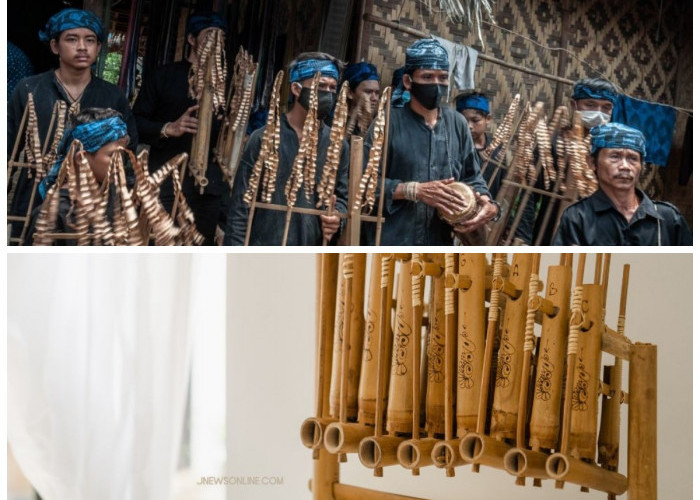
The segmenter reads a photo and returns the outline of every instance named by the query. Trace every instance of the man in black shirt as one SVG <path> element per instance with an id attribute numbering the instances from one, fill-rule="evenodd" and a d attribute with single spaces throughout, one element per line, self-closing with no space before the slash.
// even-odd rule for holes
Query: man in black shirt
<path id="1" fill-rule="evenodd" d="M 192 65 L 196 59 L 197 51 L 209 31 L 213 29 L 225 29 L 224 19 L 212 12 L 199 12 L 190 16 L 187 25 L 187 41 L 192 49 L 187 59 L 157 68 L 145 81 L 133 108 L 141 140 L 151 146 L 149 158 L 149 169 L 152 173 L 169 160 L 183 152 L 190 154 L 193 136 L 197 132 L 198 120 L 194 115 L 198 108 L 196 101 L 188 95 L 188 78 Z M 202 194 L 193 176 L 188 174 L 181 180 L 187 201 L 195 216 L 197 229 L 205 238 L 205 245 L 215 245 L 216 224 L 220 221 L 220 202 L 228 186 L 218 165 L 213 164 L 213 156 L 209 150 L 209 163 L 205 173 L 208 182 Z M 161 199 L 166 210 L 170 210 L 174 201 L 173 182 L 167 179 L 161 188 Z M 213 117 L 210 144 L 214 144 L 220 128 L 220 121 Z"/>
<path id="2" fill-rule="evenodd" d="M 290 65 L 289 78 L 291 83 L 290 91 L 294 98 L 294 102 L 287 114 L 280 116 L 279 162 L 274 193 L 271 200 L 273 204 L 286 205 L 285 185 L 292 172 L 293 163 L 298 152 L 303 128 L 308 112 L 311 86 L 315 75 L 321 73 L 318 88 L 318 107 L 317 118 L 319 122 L 315 185 L 320 182 L 330 143 L 330 129 L 323 121 L 333 108 L 340 72 L 340 64 L 336 59 L 326 53 L 302 53 Z M 260 153 L 264 129 L 258 129 L 252 133 L 246 144 L 234 182 L 234 187 L 224 240 L 224 245 L 244 245 L 250 208 L 244 199 L 251 173 Z M 329 242 L 339 232 L 341 221 L 338 215 L 312 215 L 292 213 L 286 245 L 321 245 L 324 239 Z M 285 212 L 260 209 L 255 211 L 252 224 L 249 244 L 273 246 L 283 244 Z M 334 192 L 335 212 L 347 213 L 349 147 L 345 141 L 341 151 Z M 309 193 L 308 200 L 303 185 L 296 199 L 296 207 L 315 208 L 319 198 L 317 192 Z M 257 193 L 259 201 L 262 194 Z"/>
<path id="3" fill-rule="evenodd" d="M 645 154 L 645 137 L 639 130 L 618 123 L 611 123 L 595 127 L 591 131 L 591 154 L 588 158 L 589 166 L 595 170 L 600 188 L 592 195 L 568 207 L 564 212 L 553 245 L 639 245 L 650 246 L 673 245 L 692 245 L 692 235 L 685 221 L 676 208 L 669 203 L 652 201 L 645 193 L 635 187 L 642 167 Z"/>
<path id="4" fill-rule="evenodd" d="M 8 159 L 11 154 L 17 135 L 21 133 L 20 126 L 29 93 L 33 95 L 37 116 L 40 144 L 46 143 L 53 108 L 56 101 L 65 101 L 71 110 L 66 119 L 81 109 L 94 108 L 111 108 L 122 115 L 127 126 L 130 139 L 129 148 L 135 150 L 138 139 L 137 128 L 127 98 L 118 87 L 92 75 L 91 66 L 96 61 L 104 35 L 101 21 L 93 12 L 77 9 L 64 9 L 50 18 L 45 27 L 39 34 L 41 40 L 48 43 L 51 51 L 58 56 L 59 68 L 23 79 L 18 83 L 8 104 Z M 34 179 L 28 178 L 26 169 L 21 169 L 8 215 L 26 216 L 28 210 Z M 12 236 L 19 236 L 22 228 L 21 223 L 13 223 Z M 32 209 L 42 202 L 36 195 Z"/>

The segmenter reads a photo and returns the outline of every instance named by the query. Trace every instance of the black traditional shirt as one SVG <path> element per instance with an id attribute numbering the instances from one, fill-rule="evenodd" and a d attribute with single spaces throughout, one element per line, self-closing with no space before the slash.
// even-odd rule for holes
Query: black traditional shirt
<path id="1" fill-rule="evenodd" d="M 404 200 L 394 200 L 393 194 L 399 184 L 412 181 L 423 182 L 449 178 L 471 185 L 479 194 L 490 195 L 480 171 L 479 164 L 467 122 L 463 115 L 447 107 L 440 108 L 438 120 L 433 129 L 426 125 L 424 118 L 408 107 L 391 107 L 390 124 L 383 215 L 386 219 L 382 228 L 381 245 L 453 245 L 452 227 L 441 219 L 436 209 L 423 203 Z M 364 228 L 365 243 L 374 244 L 373 225 L 366 224 Z M 373 125 L 365 137 L 365 158 L 367 158 L 372 144 Z"/>
<path id="2" fill-rule="evenodd" d="M 236 174 L 224 241 L 224 245 L 244 245 L 249 213 L 249 208 L 243 199 L 253 167 L 259 155 L 264 127 L 253 132 L 247 142 Z M 280 132 L 279 163 L 272 203 L 286 206 L 285 185 L 291 173 L 294 160 L 299 148 L 299 138 L 284 114 L 281 118 Z M 261 245 L 274 246 L 282 244 L 286 216 L 286 212 L 256 208 L 251 228 L 250 245 Z M 292 213 L 287 245 L 321 245 L 323 241 L 320 216 Z M 335 189 L 336 201 L 335 210 L 341 213 L 347 213 L 349 147 L 344 143 L 339 164 Z M 330 128 L 322 123 L 319 132 L 316 175 L 316 187 L 320 180 L 330 142 Z M 307 200 L 303 185 L 297 196 L 296 207 L 315 208 L 318 197 L 315 191 L 311 197 L 311 201 Z"/>
<path id="3" fill-rule="evenodd" d="M 558 245 L 588 245 L 592 246 L 607 245 L 629 246 L 692 245 L 692 235 L 683 217 L 673 205 L 665 202 L 653 201 L 639 189 L 635 190 L 640 203 L 630 222 L 616 209 L 613 203 L 603 191 L 599 189 L 592 195 L 577 202 L 567 208 L 563 213 L 553 244 Z"/>

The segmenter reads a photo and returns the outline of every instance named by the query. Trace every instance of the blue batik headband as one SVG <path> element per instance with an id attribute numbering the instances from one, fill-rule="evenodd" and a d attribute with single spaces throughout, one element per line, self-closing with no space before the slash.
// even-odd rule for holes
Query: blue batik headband
<path id="1" fill-rule="evenodd" d="M 343 78 L 348 81 L 351 89 L 354 90 L 361 82 L 370 80 L 379 81 L 379 76 L 375 65 L 364 62 L 360 62 L 347 66 L 343 73 Z"/>
<path id="2" fill-rule="evenodd" d="M 460 112 L 466 109 L 472 109 L 480 111 L 488 115 L 490 112 L 489 106 L 489 102 L 487 98 L 483 96 L 473 95 L 465 95 L 457 98 L 456 105 L 456 109 Z"/>
<path id="3" fill-rule="evenodd" d="M 127 135 L 127 125 L 119 116 L 113 116 L 108 118 L 78 125 L 65 133 L 59 146 L 59 151 L 61 155 L 51 168 L 45 179 L 39 184 L 39 190 L 42 198 L 45 198 L 47 189 L 55 183 L 62 163 L 73 140 L 79 140 L 86 152 L 94 153 L 107 144 L 119 140 Z"/>
<path id="4" fill-rule="evenodd" d="M 289 77 L 290 83 L 299 82 L 314 77 L 317 73 L 321 73 L 321 76 L 333 78 L 337 81 L 339 78 L 339 74 L 337 66 L 332 61 L 324 59 L 308 59 L 297 62 L 290 70 Z"/>
<path id="5" fill-rule="evenodd" d="M 428 39 L 422 39 L 415 42 L 406 49 L 406 62 L 404 68 L 406 73 L 411 73 L 417 69 L 449 70 L 449 58 L 446 49 L 435 39 L 430 38 Z"/>
<path id="6" fill-rule="evenodd" d="M 585 99 L 598 99 L 607 100 L 613 103 L 615 103 L 618 94 L 606 89 L 594 89 L 582 84 L 576 84 L 574 86 L 572 99 L 576 100 Z"/>
<path id="7" fill-rule="evenodd" d="M 608 124 L 597 126 L 591 129 L 591 154 L 595 153 L 599 150 L 604 148 L 625 149 L 630 149 L 639 152 L 643 160 L 646 155 L 645 143 L 646 143 L 644 135 L 641 131 L 620 123 L 608 123 Z"/>
<path id="8" fill-rule="evenodd" d="M 92 12 L 80 9 L 69 8 L 60 11 L 51 17 L 47 22 L 43 30 L 39 30 L 39 39 L 43 42 L 48 42 L 52 39 L 58 39 L 61 33 L 69 29 L 82 28 L 86 28 L 94 32 L 100 42 L 103 42 L 103 30 L 100 18 Z"/>
<path id="9" fill-rule="evenodd" d="M 207 11 L 205 12 L 198 12 L 191 15 L 187 21 L 186 32 L 187 34 L 191 34 L 196 37 L 202 30 L 209 28 L 217 28 L 226 31 L 226 23 L 224 19 L 214 12 Z"/>

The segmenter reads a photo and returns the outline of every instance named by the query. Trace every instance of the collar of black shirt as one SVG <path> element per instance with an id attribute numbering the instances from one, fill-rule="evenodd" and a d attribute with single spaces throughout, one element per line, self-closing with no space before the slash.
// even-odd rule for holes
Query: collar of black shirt
<path id="1" fill-rule="evenodd" d="M 653 201 L 641 190 L 635 187 L 635 193 L 640 200 L 640 204 L 635 213 L 633 219 L 638 219 L 643 218 L 648 215 L 657 218 L 661 219 L 661 216 L 655 207 Z M 594 211 L 599 212 L 610 210 L 617 210 L 614 204 L 601 189 L 599 189 L 590 197 Z"/>

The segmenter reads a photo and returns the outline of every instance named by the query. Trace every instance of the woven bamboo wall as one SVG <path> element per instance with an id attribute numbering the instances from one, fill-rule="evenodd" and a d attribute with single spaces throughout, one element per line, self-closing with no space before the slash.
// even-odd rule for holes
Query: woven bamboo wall
<path id="1" fill-rule="evenodd" d="M 646 100 L 673 104 L 679 55 L 678 27 L 681 16 L 690 14 L 690 1 L 663 2 L 663 12 L 659 14 L 659 2 L 635 0 L 570 1 L 572 10 L 567 49 L 575 53 L 576 59 L 568 55 L 564 76 L 572 80 L 601 74 L 614 82 L 626 93 Z M 484 24 L 482 30 L 485 47 L 481 50 L 476 31 L 470 32 L 466 23 L 451 23 L 438 13 L 431 13 L 421 0 L 375 0 L 370 13 L 456 42 L 467 44 L 489 55 L 545 73 L 557 74 L 559 54 L 501 29 Z M 498 26 L 526 36 L 545 46 L 559 47 L 562 35 L 562 1 L 530 0 L 511 1 L 496 0 L 494 18 Z M 514 94 L 520 91 L 528 100 L 543 100 L 551 110 L 555 91 L 554 82 L 505 68 L 489 62 L 479 61 L 475 76 L 476 86 L 492 98 L 492 107 L 496 120 L 503 116 Z M 371 24 L 367 59 L 380 69 L 383 85 L 390 84 L 392 71 L 404 64 L 406 47 L 416 38 L 393 29 Z M 563 96 L 568 97 L 571 89 L 566 85 Z"/>

